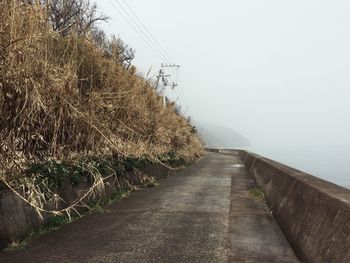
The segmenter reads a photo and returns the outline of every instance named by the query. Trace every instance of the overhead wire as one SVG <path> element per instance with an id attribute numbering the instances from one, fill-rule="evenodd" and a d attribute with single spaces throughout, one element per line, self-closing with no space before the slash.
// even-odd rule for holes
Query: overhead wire
<path id="1" fill-rule="evenodd" d="M 174 61 L 168 53 L 154 36 L 151 32 L 142 21 L 133 9 L 125 0 L 109 0 L 109 1 L 119 14 L 133 29 L 143 40 L 152 50 L 158 57 L 166 63 L 175 64 Z M 175 77 L 176 78 L 172 78 L 172 82 L 179 85 L 180 78 L 179 67 L 171 68 Z M 178 89 L 181 94 L 179 95 L 176 89 L 174 89 L 175 93 L 177 97 L 177 101 L 182 96 L 182 102 L 187 105 L 186 107 L 188 110 L 188 104 L 183 91 L 180 87 Z M 120 9 L 114 4 L 114 1 L 117 3 Z M 124 4 L 122 6 L 121 2 Z"/>
<path id="2" fill-rule="evenodd" d="M 136 13 L 131 7 L 125 0 L 121 0 L 130 11 L 135 17 L 137 20 L 141 25 L 144 30 L 148 33 L 150 37 L 163 53 L 168 59 L 171 63 L 175 64 L 174 61 L 168 53 L 162 46 L 159 42 L 145 25 Z"/>
<path id="3" fill-rule="evenodd" d="M 131 22 L 129 20 L 118 8 L 114 3 L 112 0 L 109 0 L 109 1 L 113 7 L 119 14 L 133 29 L 142 39 L 148 46 L 150 48 L 151 48 L 154 53 L 163 61 L 168 61 L 168 59 L 165 59 L 164 55 L 161 55 L 161 54 L 158 49 L 154 47 L 154 43 L 153 46 L 145 36 L 144 38 L 144 33 L 141 33 L 137 27 L 139 26 L 136 26 Z M 116 1 L 123 10 L 125 10 L 126 9 L 122 7 L 118 1 L 119 0 L 116 0 Z M 128 14 L 127 12 L 126 14 Z"/>

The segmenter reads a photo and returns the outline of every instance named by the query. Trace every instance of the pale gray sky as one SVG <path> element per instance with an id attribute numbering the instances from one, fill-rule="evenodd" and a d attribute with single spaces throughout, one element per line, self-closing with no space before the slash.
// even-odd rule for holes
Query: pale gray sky
<path id="1" fill-rule="evenodd" d="M 124 0 L 128 3 L 166 50 L 176 63 L 181 64 L 180 86 L 176 92 L 180 97 L 179 102 L 189 115 L 205 121 L 234 128 L 250 139 L 253 145 L 310 145 L 350 143 L 350 15 L 350 2 L 345 0 L 296 0 L 292 1 L 278 0 L 218 0 L 214 1 L 182 0 L 171 1 L 163 0 Z M 111 17 L 109 24 L 103 26 L 108 32 L 118 35 L 137 51 L 134 63 L 141 71 L 147 72 L 151 66 L 155 75 L 162 61 L 121 17 L 108 0 L 97 1 L 102 12 Z M 117 0 L 111 0 L 117 6 Z"/>

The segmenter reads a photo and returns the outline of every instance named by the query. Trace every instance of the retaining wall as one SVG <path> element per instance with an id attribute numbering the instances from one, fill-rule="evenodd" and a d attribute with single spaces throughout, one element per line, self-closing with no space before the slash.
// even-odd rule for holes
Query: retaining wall
<path id="1" fill-rule="evenodd" d="M 42 219 L 35 210 L 16 195 L 10 189 L 0 189 L 0 251 L 6 247 L 12 242 L 18 242 L 23 240 L 30 232 L 37 230 L 46 224 L 50 215 L 52 214 L 42 213 Z M 157 179 L 159 179 L 168 175 L 170 171 L 168 168 L 158 165 L 154 165 L 139 170 L 136 172 L 126 172 L 122 179 L 114 177 L 110 177 L 106 183 L 105 194 L 83 201 L 86 203 L 90 203 L 90 204 L 102 199 L 108 199 L 112 197 L 112 195 L 120 189 L 126 189 L 127 184 L 136 185 L 142 184 L 142 181 L 145 176 L 151 176 Z M 62 208 L 67 207 L 80 197 L 80 191 L 88 189 L 91 185 L 87 182 L 83 182 L 77 185 L 72 185 L 68 179 L 58 191 L 59 195 L 66 201 L 60 203 L 58 207 Z M 174 165 L 178 166 L 184 164 L 184 161 L 179 161 Z M 46 204 L 46 209 L 54 208 L 52 204 Z M 88 208 L 82 208 L 78 209 L 82 212 Z"/>

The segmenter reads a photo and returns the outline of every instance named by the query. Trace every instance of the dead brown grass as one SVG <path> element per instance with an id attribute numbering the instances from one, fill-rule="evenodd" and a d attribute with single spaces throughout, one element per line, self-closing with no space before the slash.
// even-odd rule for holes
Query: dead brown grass
<path id="1" fill-rule="evenodd" d="M 1 1 L 0 6 L 2 11 L 0 19 L 0 112 L 0 123 L 1 127 L 0 140 L 7 151 L 21 153 L 26 158 L 36 158 L 44 156 L 60 157 L 78 153 L 88 154 L 129 155 L 137 156 L 148 155 L 155 157 L 163 153 L 175 150 L 191 158 L 190 153 L 185 149 L 200 148 L 196 136 L 192 133 L 187 121 L 180 115 L 175 114 L 174 105 L 169 103 L 164 110 L 161 99 L 147 81 L 138 75 L 135 68 L 128 70 L 110 58 L 106 58 L 87 37 L 70 36 L 63 38 L 50 30 L 45 13 L 40 5 L 29 6 L 15 1 Z"/>
<path id="2" fill-rule="evenodd" d="M 0 155 L 3 171 L 11 171 L 11 174 L 19 174 L 25 163 L 50 159 L 59 160 L 73 158 L 77 156 L 112 156 L 119 159 L 128 156 L 140 157 L 145 155 L 152 160 L 167 152 L 176 152 L 179 157 L 188 160 L 194 159 L 201 154 L 202 146 L 196 134 L 192 133 L 189 123 L 183 116 L 175 113 L 175 105 L 170 103 L 164 108 L 161 99 L 147 80 L 138 74 L 135 67 L 128 69 L 112 58 L 104 56 L 88 37 L 73 35 L 62 37 L 50 28 L 43 6 L 39 4 L 29 5 L 20 1 L 0 0 Z"/>

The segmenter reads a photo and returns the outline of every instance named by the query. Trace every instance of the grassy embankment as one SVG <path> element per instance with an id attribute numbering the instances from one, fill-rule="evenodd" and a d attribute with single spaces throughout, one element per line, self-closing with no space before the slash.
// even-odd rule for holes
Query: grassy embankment
<path id="1" fill-rule="evenodd" d="M 85 178 L 91 182 L 92 187 L 82 192 L 82 196 L 92 195 L 104 191 L 105 178 L 112 173 L 117 174 L 122 178 L 125 171 L 141 164 L 146 165 L 151 163 L 165 164 L 175 159 L 182 159 L 188 162 L 195 160 L 202 153 L 202 146 L 193 127 L 188 120 L 177 111 L 175 103 L 169 102 L 163 107 L 162 99 L 157 93 L 151 81 L 142 76 L 134 66 L 126 67 L 119 58 L 121 54 L 116 42 L 110 41 L 108 54 L 97 45 L 89 31 L 82 34 L 71 32 L 65 35 L 53 30 L 44 5 L 38 4 L 25 4 L 26 1 L 0 0 L 0 157 L 2 161 L 0 165 L 2 187 L 10 188 L 37 211 L 57 215 L 72 214 L 74 207 L 58 210 L 45 208 L 46 202 L 56 202 L 60 199 L 56 191 L 64 178 L 68 178 L 74 184 Z M 83 202 L 83 198 L 75 203 Z"/>

